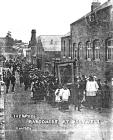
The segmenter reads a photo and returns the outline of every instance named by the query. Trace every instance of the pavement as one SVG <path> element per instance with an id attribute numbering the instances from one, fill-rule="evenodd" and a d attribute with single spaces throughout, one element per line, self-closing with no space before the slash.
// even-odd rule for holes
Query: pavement
<path id="1" fill-rule="evenodd" d="M 24 91 L 24 88 L 19 86 L 18 77 L 17 75 L 17 81 L 16 88 L 14 93 L 10 92 L 7 94 L 5 94 L 5 120 L 6 140 L 112 140 L 113 138 L 112 132 L 113 128 L 112 129 L 113 125 L 112 108 L 111 110 L 102 109 L 104 110 L 100 113 L 96 110 L 90 110 L 84 107 L 81 110 L 81 112 L 77 111 L 75 111 L 73 105 L 70 105 L 69 110 L 65 111 L 61 111 L 56 108 L 55 108 L 48 104 L 44 101 L 36 104 L 31 100 L 30 95 L 30 91 Z"/>

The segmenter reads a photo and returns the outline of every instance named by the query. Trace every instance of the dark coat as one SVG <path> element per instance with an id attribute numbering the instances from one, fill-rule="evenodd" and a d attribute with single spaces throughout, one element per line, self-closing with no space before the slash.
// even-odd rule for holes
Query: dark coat
<path id="1" fill-rule="evenodd" d="M 77 105 L 79 101 L 80 102 L 81 99 L 82 101 L 82 96 L 81 91 L 78 85 L 79 84 L 74 84 L 72 88 L 72 101 L 74 105 Z"/>
<path id="2" fill-rule="evenodd" d="M 16 79 L 14 75 L 12 75 L 10 79 L 11 80 L 11 84 L 14 84 L 16 81 Z"/>
<path id="3" fill-rule="evenodd" d="M 5 85 L 8 86 L 10 85 L 10 78 L 6 77 L 5 80 Z"/>
<path id="4" fill-rule="evenodd" d="M 108 85 L 104 85 L 102 88 L 102 106 L 106 108 L 109 107 L 110 107 L 112 96 L 111 95 L 112 91 L 111 93 L 111 89 Z"/>

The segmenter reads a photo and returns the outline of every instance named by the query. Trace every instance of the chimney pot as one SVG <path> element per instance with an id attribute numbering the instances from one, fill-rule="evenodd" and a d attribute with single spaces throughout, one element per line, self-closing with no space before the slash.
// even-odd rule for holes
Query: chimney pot
<path id="1" fill-rule="evenodd" d="M 92 3 L 91 7 L 91 11 L 92 11 L 101 5 L 101 4 L 98 0 L 94 0 Z"/>

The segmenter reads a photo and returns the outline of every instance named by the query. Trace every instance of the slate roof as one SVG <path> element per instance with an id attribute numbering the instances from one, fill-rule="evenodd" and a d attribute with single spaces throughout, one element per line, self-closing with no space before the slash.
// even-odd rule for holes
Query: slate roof
<path id="1" fill-rule="evenodd" d="M 61 39 L 62 35 L 42 35 L 38 37 L 37 40 L 38 42 L 40 40 L 42 44 L 42 46 L 44 49 L 44 51 L 61 51 Z"/>
<path id="2" fill-rule="evenodd" d="M 109 0 L 111 1 L 108 1 L 102 4 L 98 7 L 93 10 L 93 12 L 97 12 L 98 11 L 107 7 L 113 5 L 113 0 Z M 92 12 L 90 12 L 88 13 L 74 22 L 70 24 L 72 25 L 78 22 L 87 16 L 89 16 Z"/>

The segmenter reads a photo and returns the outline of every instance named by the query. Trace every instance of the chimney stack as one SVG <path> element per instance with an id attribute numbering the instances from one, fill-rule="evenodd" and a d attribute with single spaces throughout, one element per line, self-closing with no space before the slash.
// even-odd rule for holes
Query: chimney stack
<path id="1" fill-rule="evenodd" d="M 97 0 L 93 0 L 91 7 L 91 11 L 92 11 L 101 5 L 101 3 Z"/>
<path id="2" fill-rule="evenodd" d="M 31 38 L 30 45 L 32 46 L 36 46 L 37 41 L 36 40 L 36 30 L 34 29 L 32 29 L 31 34 Z"/>

